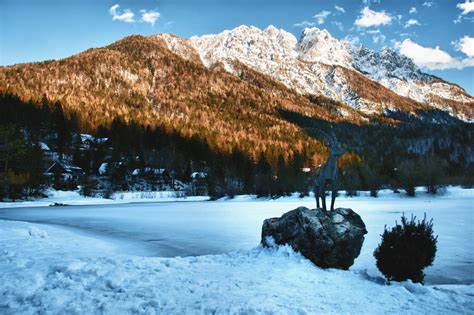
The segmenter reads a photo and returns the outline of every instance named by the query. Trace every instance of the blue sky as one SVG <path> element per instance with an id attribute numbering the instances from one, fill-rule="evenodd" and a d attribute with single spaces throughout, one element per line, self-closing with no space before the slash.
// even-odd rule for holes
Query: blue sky
<path id="1" fill-rule="evenodd" d="M 389 46 L 414 59 L 426 71 L 460 85 L 474 95 L 474 3 L 469 0 L 307 0 L 282 1 L 278 0 L 246 0 L 242 1 L 228 0 L 185 1 L 175 0 L 125 0 L 121 1 L 77 0 L 0 0 L 0 65 L 63 58 L 90 48 L 103 46 L 131 34 L 150 35 L 156 33 L 168 32 L 184 37 L 220 32 L 243 24 L 252 25 L 263 28 L 271 24 L 291 32 L 298 36 L 304 27 L 311 26 L 328 29 L 336 38 L 356 41 L 376 50 Z"/>

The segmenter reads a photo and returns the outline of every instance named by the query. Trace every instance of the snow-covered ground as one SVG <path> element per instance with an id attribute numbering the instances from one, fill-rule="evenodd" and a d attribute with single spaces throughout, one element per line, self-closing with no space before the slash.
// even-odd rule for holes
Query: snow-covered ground
<path id="1" fill-rule="evenodd" d="M 474 219 L 473 210 L 474 190 L 451 187 L 444 196 L 432 197 L 420 193 L 415 199 L 385 191 L 376 199 L 365 196 L 354 198 L 340 198 L 335 202 L 337 207 L 351 207 L 362 216 L 369 230 L 361 254 L 350 271 L 319 269 L 288 248 L 264 249 L 258 247 L 262 219 L 279 215 L 298 206 L 314 206 L 314 199 L 291 197 L 274 200 L 256 200 L 245 196 L 214 202 L 178 202 L 121 204 L 57 207 L 0 208 L 0 240 L 0 313 L 143 313 L 246 313 L 289 313 L 293 314 L 320 313 L 474 313 Z M 371 254 L 379 242 L 384 225 L 393 225 L 403 212 L 434 218 L 434 231 L 439 235 L 437 256 L 433 267 L 427 268 L 427 285 L 423 287 L 408 282 L 389 286 L 383 284 Z"/>
<path id="2" fill-rule="evenodd" d="M 424 313 L 428 314 L 474 313 L 474 286 L 457 286 L 443 285 L 426 287 L 408 282 L 389 286 L 380 283 L 363 272 L 319 269 L 287 247 L 268 249 L 257 248 L 233 252 L 228 254 L 180 258 L 155 258 L 124 255 L 111 243 L 53 227 L 21 222 L 0 221 L 0 245 L 2 252 L 0 259 L 0 313 L 24 313 L 91 314 L 98 313 L 113 314 L 132 313 L 155 314 L 233 313 L 240 314 L 274 314 L 355 313 Z"/>
<path id="3" fill-rule="evenodd" d="M 183 193 L 172 191 L 154 191 L 134 192 L 130 191 L 124 192 L 117 192 L 112 195 L 110 199 L 98 197 L 85 197 L 80 195 L 79 191 L 59 191 L 50 189 L 47 193 L 48 197 L 33 200 L 9 202 L 0 202 L 0 208 L 34 207 L 40 207 L 52 205 L 55 203 L 60 203 L 70 205 L 90 205 L 113 204 L 139 202 L 160 202 L 183 201 L 199 201 L 208 200 L 210 197 L 200 196 L 193 196 L 185 197 Z"/>

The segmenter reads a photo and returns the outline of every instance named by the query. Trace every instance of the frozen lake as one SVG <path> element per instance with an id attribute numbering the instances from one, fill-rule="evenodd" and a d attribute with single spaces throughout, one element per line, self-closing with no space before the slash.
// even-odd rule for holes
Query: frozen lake
<path id="1" fill-rule="evenodd" d="M 114 242 L 126 254 L 142 256 L 161 256 L 166 257 L 217 254 L 243 249 L 251 249 L 259 244 L 261 228 L 264 219 L 280 215 L 299 206 L 314 207 L 314 198 L 284 198 L 277 200 L 255 200 L 243 197 L 232 200 L 208 202 L 166 202 L 96 205 L 87 205 L 60 207 L 32 207 L 0 209 L 0 219 L 24 221 L 58 226 L 96 237 Z M 421 219 L 425 212 L 429 218 L 434 218 L 434 231 L 438 236 L 438 252 L 433 266 L 426 270 L 426 282 L 433 284 L 451 284 L 455 283 L 474 284 L 474 214 L 473 210 L 474 190 L 451 188 L 445 196 L 431 197 L 421 193 L 415 198 L 409 198 L 386 192 L 379 198 L 360 197 L 354 198 L 339 198 L 336 202 L 336 207 L 350 207 L 362 216 L 368 231 L 361 254 L 351 270 L 367 270 L 370 275 L 379 276 L 372 253 L 378 244 L 385 225 L 393 226 L 395 221 L 400 219 L 403 212 L 408 216 L 412 213 Z"/>

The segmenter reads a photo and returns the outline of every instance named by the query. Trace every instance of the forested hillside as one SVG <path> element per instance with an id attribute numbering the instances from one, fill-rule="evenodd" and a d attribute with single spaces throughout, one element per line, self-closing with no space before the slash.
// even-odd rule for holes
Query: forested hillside
<path id="1" fill-rule="evenodd" d="M 0 91 L 12 93 L 19 96 L 25 101 L 31 100 L 40 101 L 45 97 L 50 101 L 60 101 L 66 113 L 76 113 L 82 130 L 95 131 L 99 125 L 109 125 L 116 117 L 126 123 L 134 123 L 152 127 L 159 127 L 169 132 L 176 132 L 185 138 L 197 137 L 206 142 L 215 150 L 228 154 L 236 149 L 246 153 L 255 161 L 262 151 L 275 163 L 281 153 L 287 160 L 296 152 L 318 157 L 317 164 L 326 156 L 323 143 L 299 133 L 297 127 L 278 116 L 278 109 L 286 109 L 313 117 L 334 120 L 343 119 L 323 108 L 314 107 L 309 101 L 281 85 L 261 76 L 258 81 L 241 80 L 219 68 L 209 70 L 198 61 L 194 62 L 185 60 L 169 51 L 162 41 L 133 35 L 104 48 L 90 50 L 67 59 L 0 68 Z M 242 76 L 252 77 L 252 70 L 246 69 Z M 360 120 L 360 116 L 354 112 L 351 119 Z"/>
<path id="2" fill-rule="evenodd" d="M 0 156 L 2 179 L 1 198 L 17 198 L 38 195 L 48 186 L 74 190 L 79 184 L 84 194 L 100 193 L 105 196 L 116 190 L 144 190 L 177 189 L 189 194 L 209 194 L 215 197 L 247 193 L 265 196 L 276 196 L 298 191 L 305 195 L 311 190 L 311 178 L 327 157 L 326 136 L 332 129 L 347 153 L 339 159 L 340 188 L 354 194 L 361 189 L 376 191 L 383 185 L 412 191 L 415 185 L 437 185 L 450 183 L 473 184 L 473 126 L 449 115 L 445 112 L 414 104 L 392 93 L 380 96 L 380 102 L 401 102 L 397 108 L 369 115 L 322 95 L 301 95 L 282 84 L 236 60 L 231 64 L 236 75 L 227 72 L 220 63 L 207 69 L 186 42 L 181 43 L 181 55 L 173 53 L 161 37 L 131 36 L 106 47 L 88 50 L 72 57 L 60 60 L 0 67 L 0 121 L 1 125 Z M 374 89 L 366 89 L 366 93 L 377 93 Z M 56 173 L 65 173 L 62 179 Z M 350 80 L 357 82 L 357 75 Z"/>
<path id="3" fill-rule="evenodd" d="M 185 184 L 180 188 L 187 194 L 208 194 L 213 197 L 230 196 L 238 194 L 255 194 L 261 196 L 280 196 L 295 192 L 305 195 L 312 189 L 312 177 L 317 168 L 311 166 L 314 161 L 303 154 L 294 153 L 289 160 L 280 154 L 275 163 L 262 152 L 255 161 L 245 152 L 237 150 L 227 153 L 217 151 L 197 136 L 187 138 L 174 131 L 114 119 L 112 123 L 98 126 L 91 138 L 104 139 L 85 146 L 78 114 L 65 113 L 60 102 L 24 102 L 12 94 L 2 94 L 0 98 L 0 157 L 2 178 L 0 190 L 0 198 L 14 199 L 40 195 L 46 187 L 52 186 L 58 189 L 74 189 L 79 184 L 84 195 L 99 193 L 105 196 L 116 190 L 160 189 L 161 182 L 150 174 L 138 180 L 132 176 L 133 170 L 162 169 L 167 170 L 171 181 Z M 359 189 L 372 190 L 374 197 L 381 187 L 403 188 L 411 194 L 415 185 L 428 185 L 435 192 L 441 184 L 458 184 L 471 185 L 473 181 L 473 154 L 472 147 L 474 131 L 471 125 L 461 123 L 441 125 L 413 121 L 396 125 L 360 125 L 348 123 L 331 123 L 306 117 L 294 112 L 281 111 L 280 116 L 300 127 L 299 132 L 309 138 L 323 139 L 329 130 L 334 130 L 348 152 L 339 159 L 340 187 L 353 196 Z M 57 152 L 58 158 L 67 160 L 83 169 L 83 176 L 77 181 L 62 181 L 55 176 L 48 178 L 44 173 L 53 161 L 46 155 L 43 147 L 46 143 L 49 151 Z M 195 172 L 205 174 L 202 180 L 197 181 L 192 177 Z M 100 172 L 104 164 L 109 166 L 106 172 Z"/>

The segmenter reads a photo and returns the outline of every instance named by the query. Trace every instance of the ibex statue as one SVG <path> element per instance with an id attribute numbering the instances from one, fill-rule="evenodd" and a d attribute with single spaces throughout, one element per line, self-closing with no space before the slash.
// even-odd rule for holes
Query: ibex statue
<path id="1" fill-rule="evenodd" d="M 322 164 L 318 171 L 315 175 L 314 180 L 314 190 L 316 201 L 317 208 L 320 208 L 319 198 L 321 198 L 322 204 L 322 209 L 327 211 L 326 202 L 326 191 L 331 190 L 331 211 L 335 210 L 334 209 L 334 205 L 337 193 L 337 159 L 345 152 L 340 145 L 333 131 L 332 130 L 330 135 L 324 135 L 327 139 L 329 152 L 329 156 L 325 163 Z"/>

